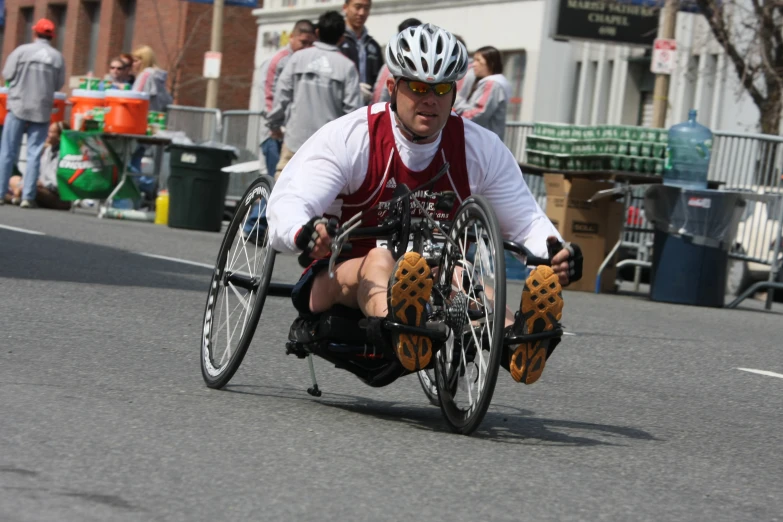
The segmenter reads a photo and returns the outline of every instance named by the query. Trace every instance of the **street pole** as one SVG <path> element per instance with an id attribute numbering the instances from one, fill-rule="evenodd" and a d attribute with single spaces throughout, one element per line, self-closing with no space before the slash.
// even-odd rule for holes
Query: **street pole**
<path id="1" fill-rule="evenodd" d="M 670 75 L 666 74 L 656 74 L 653 97 L 653 119 L 652 126 L 655 128 L 664 128 L 668 103 L 668 96 L 670 81 Z M 675 39 L 676 18 L 679 6 L 679 0 L 665 0 L 662 19 L 658 33 L 658 38 L 671 39 Z"/>
<path id="2" fill-rule="evenodd" d="M 219 53 L 222 52 L 222 44 L 224 0 L 213 0 L 213 15 L 211 33 L 211 38 L 210 51 Z M 219 78 L 209 78 L 207 82 L 207 91 L 205 104 L 206 108 L 217 108 L 218 90 L 219 82 Z"/>

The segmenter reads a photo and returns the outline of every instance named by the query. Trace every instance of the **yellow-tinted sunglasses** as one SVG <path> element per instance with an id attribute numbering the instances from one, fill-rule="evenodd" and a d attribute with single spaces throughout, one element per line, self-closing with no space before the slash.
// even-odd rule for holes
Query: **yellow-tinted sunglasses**
<path id="1" fill-rule="evenodd" d="M 414 80 L 404 80 L 410 90 L 414 93 L 422 96 L 427 94 L 431 89 L 436 96 L 443 96 L 451 92 L 454 84 L 452 82 L 431 84 L 425 82 Z"/>

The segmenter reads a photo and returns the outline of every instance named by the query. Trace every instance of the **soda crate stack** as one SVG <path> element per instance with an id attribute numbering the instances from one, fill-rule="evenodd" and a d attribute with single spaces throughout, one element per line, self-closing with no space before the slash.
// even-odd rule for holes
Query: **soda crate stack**
<path id="1" fill-rule="evenodd" d="M 547 123 L 535 123 L 533 134 L 527 138 L 527 163 L 534 166 L 561 171 L 608 171 L 617 170 L 658 175 L 662 174 L 667 140 L 667 131 L 663 129 L 654 129 L 639 127 L 611 125 L 588 126 Z"/>

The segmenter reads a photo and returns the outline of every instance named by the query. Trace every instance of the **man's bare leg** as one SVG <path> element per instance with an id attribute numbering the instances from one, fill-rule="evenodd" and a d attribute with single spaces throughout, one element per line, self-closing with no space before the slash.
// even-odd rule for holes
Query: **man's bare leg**
<path id="1" fill-rule="evenodd" d="M 407 253 L 396 264 L 388 249 L 375 248 L 363 258 L 346 261 L 335 267 L 335 277 L 331 280 L 326 272 L 319 274 L 314 280 L 310 295 L 310 309 L 315 313 L 323 312 L 336 304 L 358 308 L 368 317 L 387 317 L 389 299 L 394 309 L 394 320 L 421 327 L 426 319 L 426 308 L 432 285 L 429 268 L 418 253 Z M 410 371 L 416 371 L 428 365 L 432 355 L 432 342 L 428 337 L 410 334 L 391 333 L 392 345 L 401 364 Z M 368 326 L 368 339 L 381 334 L 371 322 Z M 389 292 L 389 282 L 394 271 L 394 287 Z"/>
<path id="2" fill-rule="evenodd" d="M 388 283 L 394 267 L 395 262 L 390 252 L 384 248 L 375 248 L 362 258 L 352 259 L 338 264 L 335 268 L 335 277 L 330 279 L 328 271 L 323 271 L 315 277 L 310 294 L 310 308 L 313 313 L 322 313 L 337 304 L 353 308 L 359 308 L 368 317 L 385 317 L 388 311 L 387 298 Z"/>

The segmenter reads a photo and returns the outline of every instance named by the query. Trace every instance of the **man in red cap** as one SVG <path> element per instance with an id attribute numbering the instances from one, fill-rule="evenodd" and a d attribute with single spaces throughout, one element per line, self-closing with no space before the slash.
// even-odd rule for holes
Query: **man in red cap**
<path id="1" fill-rule="evenodd" d="M 8 85 L 7 113 L 0 142 L 0 194 L 7 194 L 9 180 L 18 157 L 23 135 L 27 131 L 27 164 L 23 181 L 24 185 L 20 208 L 34 208 L 41 154 L 48 130 L 53 104 L 54 93 L 65 84 L 64 60 L 61 53 L 51 46 L 55 28 L 53 22 L 47 19 L 40 19 L 32 28 L 36 37 L 34 42 L 17 47 L 7 58 L 2 74 Z M 0 196 L 0 205 L 5 203 Z"/>

